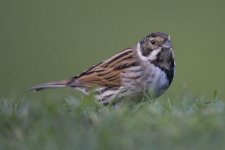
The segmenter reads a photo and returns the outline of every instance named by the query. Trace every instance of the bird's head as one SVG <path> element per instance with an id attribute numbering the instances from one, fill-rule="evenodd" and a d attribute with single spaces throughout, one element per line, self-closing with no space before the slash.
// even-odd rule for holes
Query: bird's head
<path id="1" fill-rule="evenodd" d="M 138 52 L 141 59 L 146 60 L 151 62 L 156 60 L 157 59 L 167 59 L 170 57 L 174 57 L 172 43 L 170 37 L 170 36 L 163 32 L 154 32 L 148 35 L 138 43 Z"/>

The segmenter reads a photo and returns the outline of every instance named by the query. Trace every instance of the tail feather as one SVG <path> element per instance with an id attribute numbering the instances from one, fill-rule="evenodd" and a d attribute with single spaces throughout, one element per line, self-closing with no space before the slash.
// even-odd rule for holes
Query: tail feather
<path id="1" fill-rule="evenodd" d="M 64 81 L 51 82 L 38 85 L 30 88 L 29 90 L 34 91 L 38 91 L 46 89 L 55 88 L 57 88 L 66 87 L 68 82 L 67 80 L 62 80 Z"/>

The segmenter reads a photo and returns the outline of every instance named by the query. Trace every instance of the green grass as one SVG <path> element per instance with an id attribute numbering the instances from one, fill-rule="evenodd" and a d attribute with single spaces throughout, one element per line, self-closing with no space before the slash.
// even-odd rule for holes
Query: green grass
<path id="1" fill-rule="evenodd" d="M 0 99 L 0 149 L 40 149 L 44 150 L 55 149 L 53 150 L 62 149 L 132 149 L 171 149 L 175 150 L 192 149 L 202 149 L 206 150 L 217 149 L 224 149 L 225 145 L 224 141 L 225 137 L 225 102 L 217 97 L 215 92 L 214 99 L 209 99 L 202 97 L 193 96 L 189 92 L 173 98 L 164 96 L 154 101 L 143 102 L 137 105 L 125 103 L 118 108 L 108 107 L 101 106 L 95 103 L 91 97 L 86 97 L 81 100 L 79 100 L 74 97 L 68 97 L 64 98 L 55 96 L 46 96 L 43 98 L 36 98 L 24 96 L 13 96 Z"/>

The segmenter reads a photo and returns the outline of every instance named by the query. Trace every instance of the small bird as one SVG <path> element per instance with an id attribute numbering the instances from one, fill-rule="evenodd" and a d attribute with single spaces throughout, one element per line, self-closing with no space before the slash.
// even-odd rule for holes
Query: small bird
<path id="1" fill-rule="evenodd" d="M 70 79 L 54 82 L 47 83 L 35 86 L 29 90 L 38 91 L 45 89 L 54 88 L 69 87 L 74 88 L 81 91 L 86 94 L 88 94 L 92 91 L 94 92 L 96 100 L 102 104 L 105 105 L 112 103 L 115 104 L 120 102 L 124 99 L 129 99 L 142 97 L 146 94 L 151 98 L 155 98 L 163 94 L 167 90 L 171 83 L 173 79 L 175 72 L 175 57 L 173 48 L 170 36 L 163 32 L 153 32 L 148 35 L 135 45 L 135 46 L 125 49 L 122 51 L 96 65 L 91 67 L 87 70 L 78 75 L 75 76 Z"/>

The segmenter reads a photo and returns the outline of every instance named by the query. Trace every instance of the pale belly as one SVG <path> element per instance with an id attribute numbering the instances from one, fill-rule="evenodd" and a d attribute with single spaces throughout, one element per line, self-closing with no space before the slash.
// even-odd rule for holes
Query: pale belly
<path id="1" fill-rule="evenodd" d="M 163 71 L 157 67 L 156 67 L 152 70 L 154 70 L 149 77 L 148 81 L 147 79 L 147 84 L 146 93 L 151 94 L 149 95 L 153 98 L 157 97 L 161 95 L 167 90 L 169 86 L 169 82 L 166 75 L 164 71 Z"/>
<path id="2" fill-rule="evenodd" d="M 134 69 L 131 71 L 129 71 L 125 74 L 126 78 L 124 80 L 123 85 L 124 87 L 127 91 L 127 95 L 139 95 L 146 94 L 150 97 L 153 98 L 157 97 L 161 95 L 167 90 L 169 86 L 169 82 L 166 75 L 164 71 L 163 71 L 159 68 L 151 64 L 147 65 L 149 66 L 145 66 L 145 68 L 138 72 L 138 71 L 132 74 L 132 72 Z M 141 68 L 136 68 L 136 70 L 140 69 Z M 140 78 L 136 78 L 139 76 L 140 76 Z M 130 78 L 132 77 L 136 79 L 134 79 Z"/>
<path id="3" fill-rule="evenodd" d="M 169 82 L 167 78 L 165 73 L 162 70 L 155 66 L 151 64 L 147 66 L 146 65 L 144 69 L 139 66 L 138 67 L 134 67 L 125 72 L 122 76 L 123 76 L 122 86 L 120 87 L 115 87 L 111 88 L 103 87 L 98 88 L 97 90 L 99 94 L 96 98 L 99 101 L 104 104 L 110 103 L 112 99 L 116 102 L 118 102 L 123 99 L 137 99 L 144 96 L 148 96 L 148 98 L 155 98 L 161 95 L 167 90 L 169 86 Z"/>

